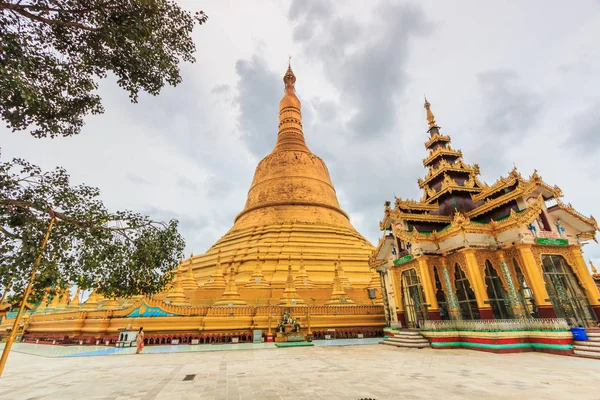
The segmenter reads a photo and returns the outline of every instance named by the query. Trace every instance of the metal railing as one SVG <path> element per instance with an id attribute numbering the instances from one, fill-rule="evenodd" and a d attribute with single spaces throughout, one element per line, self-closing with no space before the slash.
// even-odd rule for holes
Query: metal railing
<path id="1" fill-rule="evenodd" d="M 539 319 L 532 318 L 528 319 L 507 319 L 485 320 L 454 320 L 438 321 L 430 320 L 422 322 L 421 329 L 425 331 L 541 331 L 569 331 L 569 326 L 566 320 L 561 318 L 555 319 Z"/>

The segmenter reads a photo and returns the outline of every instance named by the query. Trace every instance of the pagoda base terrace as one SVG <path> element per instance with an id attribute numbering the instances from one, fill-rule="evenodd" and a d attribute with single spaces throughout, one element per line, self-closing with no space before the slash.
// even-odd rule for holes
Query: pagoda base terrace
<path id="1" fill-rule="evenodd" d="M 429 340 L 433 349 L 443 349 L 462 348 L 497 353 L 512 353 L 533 351 L 564 355 L 573 355 L 573 336 L 566 321 L 562 319 L 527 319 L 523 320 L 462 321 L 425 321 L 421 334 Z"/>
<path id="2" fill-rule="evenodd" d="M 79 311 L 30 315 L 24 328 L 23 341 L 37 343 L 90 345 L 115 343 L 118 339 L 120 329 L 131 327 L 135 328 L 144 327 L 146 345 L 183 344 L 210 344 L 242 342 L 252 342 L 254 330 L 260 330 L 264 341 L 276 334 L 278 321 L 284 310 L 291 309 L 293 315 L 297 316 L 303 332 L 307 334 L 311 333 L 314 338 L 324 338 L 328 335 L 338 339 L 382 336 L 386 324 L 383 306 L 374 305 L 368 306 L 353 305 L 343 306 L 304 306 L 284 307 L 280 306 L 244 307 L 179 307 L 148 299 L 144 299 L 125 309 L 100 311 Z M 14 318 L 7 318 L 0 323 L 0 335 L 5 335 L 14 322 Z"/>

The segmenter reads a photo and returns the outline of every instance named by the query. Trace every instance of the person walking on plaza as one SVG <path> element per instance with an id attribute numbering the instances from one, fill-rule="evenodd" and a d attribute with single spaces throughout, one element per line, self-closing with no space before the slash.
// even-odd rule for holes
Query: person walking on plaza
<path id="1" fill-rule="evenodd" d="M 144 336 L 143 327 L 140 327 L 139 331 L 136 337 L 136 343 L 137 347 L 136 354 L 139 354 L 142 350 L 144 346 Z"/>

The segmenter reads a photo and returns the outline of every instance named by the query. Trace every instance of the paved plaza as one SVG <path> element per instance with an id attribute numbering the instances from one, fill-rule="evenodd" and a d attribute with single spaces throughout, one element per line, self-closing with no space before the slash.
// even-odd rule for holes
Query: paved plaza
<path id="1" fill-rule="evenodd" d="M 211 346 L 213 351 L 189 351 L 181 346 L 178 353 L 167 353 L 172 347 L 147 347 L 142 355 L 129 354 L 133 349 L 105 349 L 93 347 L 64 347 L 45 345 L 16 344 L 0 382 L 0 399 L 240 399 L 358 399 L 362 398 L 385 399 L 596 399 L 600 400 L 600 361 L 596 360 L 536 353 L 509 354 L 501 355 L 465 350 L 403 349 L 365 342 L 361 345 L 343 346 L 343 341 L 335 345 L 291 348 L 257 348 L 251 345 L 232 347 Z"/>

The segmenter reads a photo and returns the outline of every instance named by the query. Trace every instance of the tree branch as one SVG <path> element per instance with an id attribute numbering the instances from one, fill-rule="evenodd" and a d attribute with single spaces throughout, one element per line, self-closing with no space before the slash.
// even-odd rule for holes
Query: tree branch
<path id="1" fill-rule="evenodd" d="M 0 206 L 15 207 L 23 208 L 29 210 L 33 209 L 42 212 L 47 213 L 51 216 L 77 226 L 94 230 L 102 230 L 114 232 L 134 230 L 143 227 L 151 227 L 156 229 L 154 220 L 134 228 L 130 227 L 105 227 L 101 225 L 96 225 L 92 223 L 75 219 L 53 209 L 48 206 L 45 208 L 39 206 L 32 202 L 6 199 L 0 199 Z M 112 222 L 115 220 L 105 221 L 108 222 Z"/>
<path id="2" fill-rule="evenodd" d="M 100 4 L 95 7 L 79 9 L 66 9 L 62 8 L 42 7 L 35 5 L 19 5 L 20 1 L 15 5 L 23 9 L 28 9 L 36 11 L 42 11 L 46 13 L 51 12 L 77 14 L 81 15 L 95 10 L 99 10 L 103 8 L 108 10 L 117 9 L 119 6 L 119 4 L 109 6 L 110 3 L 114 3 L 114 1 L 108 0 L 106 3 Z M 0 8 L 2 8 L 1 4 Z"/>
<path id="3" fill-rule="evenodd" d="M 100 28 L 91 27 L 77 22 L 65 21 L 61 21 L 42 17 L 36 14 L 31 13 L 25 10 L 24 6 L 21 6 L 16 4 L 4 3 L 0 3 L 0 9 L 8 9 L 29 19 L 44 23 L 51 25 L 56 25 L 69 27 L 76 28 L 89 31 L 99 31 Z"/>
<path id="4" fill-rule="evenodd" d="M 20 239 L 21 238 L 17 235 L 7 230 L 1 226 L 0 227 L 0 231 L 6 235 L 7 236 L 14 238 Z"/>

